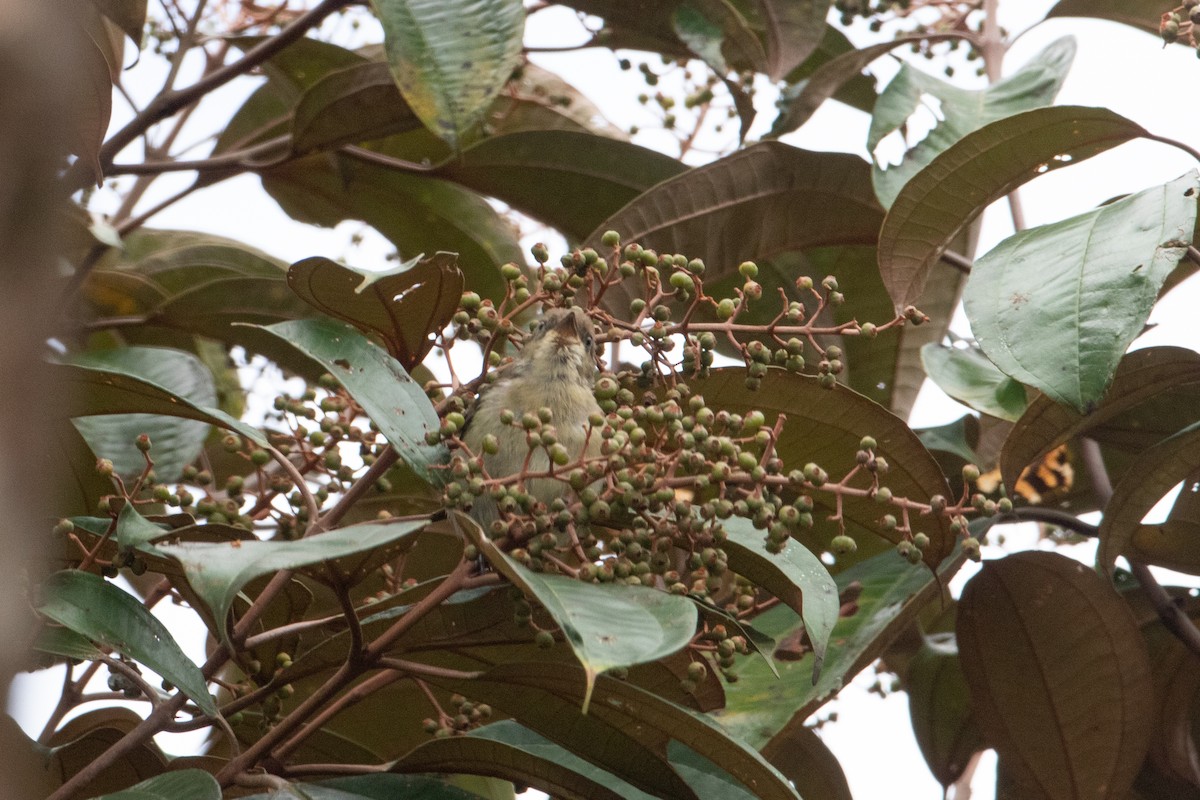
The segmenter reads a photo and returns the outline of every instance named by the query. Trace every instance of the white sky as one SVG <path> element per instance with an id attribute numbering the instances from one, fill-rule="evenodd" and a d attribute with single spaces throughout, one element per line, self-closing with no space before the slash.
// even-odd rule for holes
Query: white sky
<path id="1" fill-rule="evenodd" d="M 1007 75 L 1058 36 L 1076 34 L 1079 48 L 1072 71 L 1057 101 L 1061 104 L 1107 106 L 1156 133 L 1198 145 L 1193 91 L 1200 67 L 1191 49 L 1180 46 L 1164 49 L 1157 38 L 1113 23 L 1075 19 L 1051 20 L 1018 39 L 1005 65 Z M 389 245 L 369 230 L 359 248 L 348 247 L 349 236 L 364 227 L 350 222 L 327 231 L 291 221 L 261 189 L 257 177 L 243 176 L 201 191 L 156 217 L 150 225 L 206 231 L 238 239 L 288 261 L 314 255 L 345 258 L 357 267 L 382 268 Z M 839 722 L 824 727 L 820 735 L 840 759 L 857 800 L 876 798 L 940 798 L 941 789 L 928 772 L 912 737 L 905 694 L 881 699 L 865 691 L 872 679 L 861 677 L 820 713 L 838 710 Z M 1029 225 L 1049 223 L 1086 210 L 1114 196 L 1161 184 L 1196 166 L 1186 154 L 1162 144 L 1134 141 L 1080 164 L 1042 176 L 1020 192 Z M 651 118 L 632 99 L 645 88 L 637 71 L 621 72 L 608 51 L 596 50 L 565 54 L 538 54 L 534 61 L 563 75 L 619 124 L 652 127 Z M 783 140 L 808 149 L 865 151 L 868 116 L 832 102 L 824 105 L 804 128 Z M 1197 346 L 1192 313 L 1200 299 L 1200 286 L 1194 278 L 1159 304 L 1150 320 L 1159 326 L 1136 344 Z M 10 694 L 10 711 L 33 736 L 39 731 L 61 686 L 61 671 L 56 669 L 17 679 Z M 255 85 L 254 81 L 237 81 L 207 99 L 179 141 L 190 144 L 228 116 Z M 534 14 L 529 27 L 530 43 L 561 45 L 582 40 L 574 15 L 559 8 Z M 927 383 L 911 419 L 916 426 L 946 423 L 962 415 L 963 409 Z M 1011 31 L 1025 30 L 1054 4 L 1048 0 L 1005 1 L 1000 8 L 1002 24 Z M 202 637 L 179 610 L 162 603 L 168 624 L 193 659 L 204 659 Z M 161 71 L 147 58 L 126 77 L 132 94 L 143 104 L 161 84 Z M 999 205 L 985 216 L 980 254 L 1012 232 L 1006 208 Z M 1009 527 L 1004 548 L 985 546 L 984 557 L 998 557 L 1007 549 L 1038 548 L 1033 531 Z M 974 800 L 988 800 L 994 796 L 994 757 L 988 754 L 973 783 Z M 190 182 L 187 176 L 165 176 L 146 197 L 142 209 Z M 759 97 L 760 118 L 750 138 L 763 134 L 773 118 L 772 97 Z M 650 130 L 634 140 L 677 154 L 673 139 Z M 174 753 L 192 748 L 196 738 L 166 737 L 159 741 Z M 117 100 L 112 129 L 128 121 L 128 107 Z M 1070 549 L 1071 554 L 1090 563 L 1095 546 L 1085 544 Z M 885 78 L 895 70 L 884 59 L 875 65 Z M 960 312 L 953 326 L 960 334 L 970 333 Z M 868 35 L 860 25 L 850 35 L 862 43 Z M 965 571 L 954 583 L 959 590 L 969 573 Z M 105 206 L 112 208 L 113 197 L 100 196 Z"/>

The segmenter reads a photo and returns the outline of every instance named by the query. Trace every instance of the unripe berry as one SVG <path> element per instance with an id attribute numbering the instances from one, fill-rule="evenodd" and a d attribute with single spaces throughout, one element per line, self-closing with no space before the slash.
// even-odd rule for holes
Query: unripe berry
<path id="1" fill-rule="evenodd" d="M 531 253 L 536 261 L 541 264 L 545 264 L 549 259 L 549 252 L 547 246 L 542 243 L 537 243 L 531 247 Z"/>
<path id="2" fill-rule="evenodd" d="M 672 273 L 669 280 L 672 287 L 676 289 L 690 292 L 695 290 L 695 284 L 693 278 L 687 272 L 679 271 Z"/>
<path id="3" fill-rule="evenodd" d="M 148 434 L 142 433 L 137 436 L 135 440 L 135 444 L 138 450 L 144 453 L 149 451 L 151 448 L 151 441 Z"/>
<path id="4" fill-rule="evenodd" d="M 748 281 L 755 279 L 758 275 L 759 270 L 757 265 L 751 261 L 745 261 L 740 264 L 738 268 L 740 274 Z"/>
<path id="5" fill-rule="evenodd" d="M 620 242 L 620 234 L 614 230 L 609 230 L 604 232 L 601 238 L 601 243 L 606 247 L 614 248 L 619 246 Z"/>
<path id="6" fill-rule="evenodd" d="M 979 468 L 972 464 L 966 464 L 962 469 L 962 476 L 964 480 L 970 483 L 973 483 L 979 479 L 981 474 Z"/>
<path id="7" fill-rule="evenodd" d="M 857 543 L 852 537 L 843 534 L 834 537 L 830 543 L 830 550 L 837 555 L 845 555 L 854 553 L 857 549 Z"/>
<path id="8" fill-rule="evenodd" d="M 717 307 L 716 312 L 717 318 L 723 321 L 727 320 L 734 316 L 736 309 L 735 301 L 729 298 L 720 301 Z"/>

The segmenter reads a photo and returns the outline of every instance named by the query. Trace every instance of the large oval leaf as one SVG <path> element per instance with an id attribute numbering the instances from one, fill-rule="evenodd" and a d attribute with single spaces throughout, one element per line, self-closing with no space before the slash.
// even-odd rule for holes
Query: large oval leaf
<path id="1" fill-rule="evenodd" d="M 1076 47 L 1073 37 L 1064 37 L 1052 43 L 1017 72 L 985 89 L 976 91 L 963 89 L 927 74 L 906 62 L 876 103 L 868 137 L 868 149 L 875 155 L 881 141 L 894 131 L 903 130 L 912 114 L 931 97 L 940 105 L 932 130 L 919 142 L 907 150 L 899 164 L 884 168 L 877 155 L 873 174 L 876 193 L 884 206 L 891 206 L 905 184 L 942 152 L 971 132 L 989 123 L 1029 109 L 1050 105 L 1061 86 L 1075 54 Z"/>
<path id="2" fill-rule="evenodd" d="M 800 543 L 793 542 L 781 553 L 768 552 L 762 531 L 756 530 L 748 519 L 734 517 L 722 523 L 728 536 L 724 546 L 730 568 L 767 590 L 801 616 L 814 653 L 812 678 L 814 685 L 819 677 L 830 635 L 837 620 L 840 606 L 836 584 L 819 558 Z"/>
<path id="3" fill-rule="evenodd" d="M 695 633 L 697 620 L 696 606 L 690 599 L 646 587 L 585 583 L 568 577 L 536 573 L 526 569 L 494 545 L 473 521 L 456 514 L 459 524 L 493 566 L 529 596 L 535 598 L 559 626 L 583 668 L 586 683 L 582 711 L 587 713 L 596 676 L 605 670 L 653 661 L 679 651 L 690 642 Z"/>
<path id="4" fill-rule="evenodd" d="M 1129 353 L 1118 364 L 1113 381 L 1100 404 L 1086 415 L 1058 403 L 1046 395 L 1040 395 L 1030 402 L 1028 409 L 1016 423 L 1004 442 L 1000 464 L 1005 485 L 1011 494 L 1021 471 L 1036 462 L 1061 444 L 1109 421 L 1178 385 L 1200 382 L 1200 354 L 1185 348 L 1168 346 L 1142 349 Z"/>
<path id="5" fill-rule="evenodd" d="M 372 0 L 372 5 L 383 26 L 385 51 L 396 83 L 411 108 L 428 129 L 459 151 L 465 139 L 482 120 L 484 113 L 519 64 L 524 27 L 524 10 L 520 0 Z"/>
<path id="6" fill-rule="evenodd" d="M 1016 421 L 1026 409 L 1026 394 L 1023 386 L 1002 373 L 976 348 L 949 347 L 936 343 L 929 343 L 921 349 L 922 363 L 930 379 L 947 394 L 974 409 L 1005 420 Z"/>
<path id="7" fill-rule="evenodd" d="M 301 97 L 292 115 L 292 147 L 294 152 L 301 153 L 369 140 L 418 128 L 421 123 L 398 91 L 388 65 L 381 62 L 365 62 L 329 72 L 316 81 Z"/>
<path id="8" fill-rule="evenodd" d="M 617 230 L 624 239 L 661 252 L 680 253 L 703 259 L 710 269 L 734 270 L 741 261 L 824 245 L 875 243 L 883 213 L 872 196 L 867 165 L 857 157 L 838 153 L 815 153 L 776 142 L 764 142 L 656 185 L 602 223 L 588 238 L 588 243 L 598 248 L 604 230 Z M 607 291 L 605 307 L 624 314 L 633 295 L 620 283 Z"/>
<path id="9" fill-rule="evenodd" d="M 984 354 L 1004 372 L 1085 414 L 1099 402 L 1129 344 L 1140 334 L 1163 281 L 1186 253 L 1196 223 L 1199 180 L 1194 170 L 1177 179 L 1059 223 L 1020 231 L 977 260 L 964 296 L 965 310 Z"/>
<path id="10" fill-rule="evenodd" d="M 960 657 L 978 724 L 1020 783 L 1051 798 L 1124 798 L 1145 756 L 1154 722 L 1154 698 L 1146 647 L 1128 609 L 1104 579 L 1080 563 L 1051 552 L 1023 552 L 990 562 L 966 584 L 958 609 L 957 635 Z"/>
<path id="11" fill-rule="evenodd" d="M 759 10 L 766 28 L 767 52 L 767 74 L 773 80 L 780 80 L 805 61 L 818 46 L 823 36 L 831 0 L 758 0 Z"/>
<path id="12" fill-rule="evenodd" d="M 325 319 L 309 319 L 274 324 L 261 329 L 276 336 L 320 364 L 341 383 L 377 426 L 405 463 L 424 481 L 435 485 L 440 479 L 432 468 L 442 460 L 442 448 L 429 446 L 425 441 L 426 432 L 438 429 L 437 415 L 429 399 L 398 362 L 355 330 L 338 322 Z"/>
<path id="13" fill-rule="evenodd" d="M 1153 0 L 1059 0 L 1047 13 L 1046 17 L 1087 17 L 1115 21 L 1154 34 L 1157 38 L 1165 8 Z"/>
<path id="14" fill-rule="evenodd" d="M 574 239 L 581 240 L 607 218 L 655 184 L 684 172 L 687 167 L 676 159 L 630 143 L 595 134 L 563 130 L 527 131 L 486 138 L 440 166 L 434 174 L 501 200 L 520 211 L 555 226 Z"/>
<path id="15" fill-rule="evenodd" d="M 812 728 L 800 725 L 789 727 L 785 734 L 775 737 L 762 750 L 764 756 L 789 779 L 802 797 L 808 800 L 853 800 L 844 772 L 838 760 Z"/>
<path id="16" fill-rule="evenodd" d="M 901 308 L 919 299 L 931 270 L 954 237 L 990 204 L 1040 174 L 1079 162 L 1146 133 L 1141 126 L 1107 109 L 1065 106 L 1037 109 L 1007 116 L 968 134 L 941 153 L 909 180 L 892 203 L 879 236 L 879 265 L 896 307 Z"/>
<path id="17" fill-rule="evenodd" d="M 161 480 L 173 480 L 199 455 L 210 428 L 202 422 L 148 414 L 121 414 L 99 417 L 80 417 L 73 422 L 97 457 L 112 459 L 117 474 L 124 476 L 140 474 L 146 465 L 145 458 L 135 445 L 135 438 L 144 433 L 151 438 L 156 472 Z M 217 397 L 212 374 L 200 360 L 189 353 L 164 348 L 129 347 L 103 351 L 74 354 L 70 363 L 85 367 L 134 374 L 163 387 L 182 399 L 198 406 L 209 407 L 217 405 Z"/>
<path id="18" fill-rule="evenodd" d="M 972 716 L 967 686 L 959 663 L 957 645 L 953 634 L 934 634 L 926 639 L 906 669 L 905 683 L 914 735 L 930 770 L 945 788 L 961 777 L 975 753 L 987 748 Z"/>
<path id="19" fill-rule="evenodd" d="M 311 257 L 292 265 L 287 272 L 288 285 L 309 304 L 329 315 L 346 321 L 365 331 L 375 333 L 384 341 L 390 354 L 407 370 L 411 370 L 423 361 L 433 345 L 432 335 L 440 332 L 449 322 L 462 296 L 463 278 L 453 254 L 439 253 L 430 258 L 415 259 L 386 272 L 361 272 L 321 257 Z"/>
<path id="20" fill-rule="evenodd" d="M 213 718 L 220 716 L 200 670 L 184 653 L 166 628 L 139 600 L 96 575 L 83 571 L 69 570 L 52 574 L 42 586 L 38 611 L 45 616 L 98 643 L 109 647 L 145 665 L 175 685 L 206 714 Z"/>
<path id="21" fill-rule="evenodd" d="M 1146 515 L 1172 487 L 1200 469 L 1200 423 L 1195 423 L 1138 455 L 1113 490 L 1098 531 L 1100 545 L 1097 555 L 1097 565 L 1106 572 L 1111 572 L 1117 557 L 1123 553 Z"/>

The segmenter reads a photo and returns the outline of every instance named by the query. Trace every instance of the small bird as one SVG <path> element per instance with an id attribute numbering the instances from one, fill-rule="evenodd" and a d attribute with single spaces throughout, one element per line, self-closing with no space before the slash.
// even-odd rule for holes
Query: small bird
<path id="1" fill-rule="evenodd" d="M 573 461 L 581 456 L 590 457 L 600 454 L 601 439 L 598 432 L 588 435 L 589 417 L 601 411 L 593 393 L 596 345 L 592 321 L 580 308 L 547 310 L 515 359 L 507 368 L 500 379 L 482 392 L 468 419 L 463 439 L 473 453 L 483 453 L 483 439 L 491 433 L 499 442 L 498 452 L 484 456 L 484 468 L 493 479 L 520 473 L 528 455 L 530 472 L 547 471 L 550 462 L 545 450 L 537 447 L 530 456 L 525 433 L 519 426 L 505 425 L 501 420 L 502 411 L 508 409 L 519 419 L 526 413 L 537 414 L 540 409 L 549 408 L 558 440 Z M 525 489 L 539 501 L 547 505 L 567 491 L 567 483 L 556 479 L 540 478 L 527 481 Z M 471 511 L 472 516 L 485 527 L 498 516 L 495 501 L 485 493 L 476 499 Z"/>

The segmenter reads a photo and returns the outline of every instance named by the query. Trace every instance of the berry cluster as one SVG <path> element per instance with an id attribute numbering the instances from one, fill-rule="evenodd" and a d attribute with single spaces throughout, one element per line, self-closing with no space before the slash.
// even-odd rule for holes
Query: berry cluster
<path id="1" fill-rule="evenodd" d="M 1200 0 L 1185 0 L 1182 4 L 1169 11 L 1162 14 L 1159 31 L 1165 44 L 1171 44 L 1177 42 L 1183 42 L 1196 48 L 1197 57 L 1200 58 L 1200 38 L 1197 34 L 1197 26 L 1200 26 Z"/>

